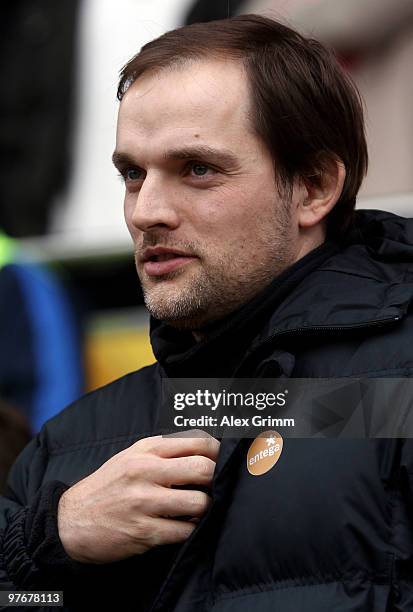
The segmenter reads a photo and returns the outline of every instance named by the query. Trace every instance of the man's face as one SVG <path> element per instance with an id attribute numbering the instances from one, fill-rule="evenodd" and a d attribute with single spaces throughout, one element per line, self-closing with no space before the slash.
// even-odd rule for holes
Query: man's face
<path id="1" fill-rule="evenodd" d="M 237 309 L 269 284 L 274 277 L 297 259 L 297 232 L 288 203 L 282 200 L 275 186 L 274 162 L 268 150 L 251 128 L 249 95 L 245 73 L 241 64 L 233 61 L 202 60 L 154 73 L 143 74 L 128 90 L 120 105 L 114 161 L 124 178 L 126 187 L 124 205 L 126 222 L 135 246 L 136 264 L 147 307 L 153 316 L 182 328 L 197 329 Z"/>

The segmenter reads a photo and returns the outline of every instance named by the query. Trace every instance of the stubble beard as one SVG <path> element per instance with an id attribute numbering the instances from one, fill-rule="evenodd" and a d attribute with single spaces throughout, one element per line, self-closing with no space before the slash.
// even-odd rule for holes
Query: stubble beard
<path id="1" fill-rule="evenodd" d="M 212 323 L 233 312 L 246 303 L 272 282 L 271 281 L 294 262 L 294 254 L 292 248 L 290 211 L 286 207 L 276 220 L 275 231 L 268 235 L 268 228 L 263 228 L 262 251 L 267 256 L 261 261 L 257 261 L 253 270 L 243 271 L 243 264 L 239 261 L 236 270 L 233 266 L 235 260 L 228 255 L 224 258 L 218 258 L 208 267 L 205 263 L 207 255 L 171 273 L 149 281 L 140 274 L 145 304 L 150 314 L 155 318 L 163 321 L 179 329 L 198 330 L 207 324 Z M 208 247 L 197 251 L 191 243 L 190 252 L 198 252 L 208 253 Z M 172 248 L 178 245 L 164 245 Z M 187 269 L 193 266 L 193 270 Z"/>
<path id="2" fill-rule="evenodd" d="M 207 323 L 224 316 L 228 306 L 228 301 L 224 289 L 227 280 L 219 272 L 222 268 L 222 264 L 217 266 L 212 279 L 210 274 L 204 269 L 199 270 L 203 263 L 197 260 L 189 265 L 195 267 L 194 271 L 183 269 L 163 276 L 157 280 L 148 281 L 141 277 L 141 282 L 145 304 L 150 314 L 155 318 L 163 321 L 179 329 L 197 330 Z"/>

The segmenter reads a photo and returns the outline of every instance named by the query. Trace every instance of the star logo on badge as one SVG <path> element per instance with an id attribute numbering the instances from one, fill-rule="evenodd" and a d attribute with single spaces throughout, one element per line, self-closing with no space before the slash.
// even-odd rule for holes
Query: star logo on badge
<path id="1" fill-rule="evenodd" d="M 272 445 L 275 445 L 275 438 L 273 437 L 269 437 L 266 439 L 267 445 L 268 447 Z"/>

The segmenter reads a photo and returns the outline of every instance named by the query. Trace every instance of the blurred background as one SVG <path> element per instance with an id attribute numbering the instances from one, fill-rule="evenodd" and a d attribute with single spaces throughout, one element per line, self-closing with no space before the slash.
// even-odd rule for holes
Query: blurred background
<path id="1" fill-rule="evenodd" d="M 117 109 L 116 88 L 120 68 L 145 42 L 180 24 L 216 19 L 256 11 L 281 20 L 331 45 L 361 90 L 365 103 L 371 166 L 359 199 L 358 207 L 383 208 L 409 217 L 413 206 L 413 80 L 410 73 L 413 62 L 413 1 L 407 0 L 116 0 L 16 0 L 4 4 L 1 27 L 0 172 L 0 395 L 0 448 L 13 438 L 5 422 L 10 422 L 23 441 L 27 432 L 22 430 L 21 414 L 33 434 L 43 422 L 81 394 L 153 361 L 148 338 L 148 322 L 134 268 L 131 242 L 124 225 L 122 207 L 123 187 L 110 161 L 114 146 Z M 17 422 L 9 416 L 18 412 Z"/>

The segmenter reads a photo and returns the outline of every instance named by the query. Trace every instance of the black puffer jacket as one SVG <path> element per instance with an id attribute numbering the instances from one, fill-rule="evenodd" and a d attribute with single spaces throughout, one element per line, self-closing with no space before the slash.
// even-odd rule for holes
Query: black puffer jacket
<path id="1" fill-rule="evenodd" d="M 276 301 L 267 292 L 265 302 L 271 304 L 270 312 L 257 302 L 227 322 L 200 348 L 184 344 L 171 355 L 175 335 L 153 330 L 161 364 L 145 368 L 83 398 L 48 423 L 25 450 L 11 472 L 9 496 L 0 500 L 0 588 L 64 588 L 67 610 L 97 609 L 193 612 L 274 612 L 364 612 L 413 611 L 413 449 L 410 440 L 287 439 L 280 460 L 269 472 L 257 478 L 246 471 L 247 442 L 227 438 L 222 442 L 212 490 L 214 503 L 189 540 L 181 547 L 160 547 L 142 555 L 118 563 L 95 567 L 69 561 L 56 534 L 56 508 L 60 493 L 138 439 L 158 433 L 160 375 L 194 373 L 203 362 L 205 375 L 215 371 L 210 347 L 215 359 L 227 363 L 228 337 L 232 338 L 231 352 L 238 349 L 235 374 L 299 377 L 410 377 L 413 372 L 413 320 L 410 304 L 413 297 L 413 223 L 387 213 L 366 212 L 358 214 L 359 231 L 350 244 L 340 247 L 328 245 L 312 253 L 270 290 L 278 296 Z M 241 347 L 244 325 L 249 347 Z"/>

